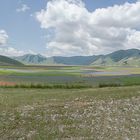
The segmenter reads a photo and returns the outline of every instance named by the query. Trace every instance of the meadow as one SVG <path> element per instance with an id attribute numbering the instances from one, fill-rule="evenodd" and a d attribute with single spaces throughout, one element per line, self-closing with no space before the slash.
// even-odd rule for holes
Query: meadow
<path id="1" fill-rule="evenodd" d="M 5 140 L 52 140 L 56 139 L 73 140 L 129 140 L 138 140 L 140 136 L 140 72 L 140 68 L 126 67 L 106 67 L 72 66 L 52 66 L 46 67 L 44 66 L 40 67 L 36 66 L 12 67 L 3 67 L 0 68 L 0 113 L 0 139 Z"/>
<path id="2" fill-rule="evenodd" d="M 67 86 L 65 85 L 74 86 L 82 86 L 84 85 L 88 87 L 100 87 L 100 85 L 109 86 L 109 85 L 123 86 L 140 85 L 140 68 L 138 67 L 101 67 L 95 66 L 97 67 L 89 66 L 34 66 L 14 67 L 8 67 L 10 66 L 4 67 L 4 66 L 0 68 L 0 83 L 9 83 L 9 85 L 18 85 L 29 87 L 33 87 L 37 86 L 44 87 L 53 87 L 53 85 L 61 85 L 62 88 L 62 85 Z M 5 84 L 0 84 L 0 85 L 4 85 Z"/>
<path id="3" fill-rule="evenodd" d="M 97 89 L 99 88 L 77 89 L 36 89 L 18 89 L 14 88 L 10 89 L 4 88 L 0 88 L 0 139 L 5 140 L 9 139 L 14 140 L 14 139 L 23 140 L 47 140 L 61 139 L 70 140 L 68 139 L 77 140 L 93 139 L 98 140 L 116 140 L 133 139 L 138 140 L 140 136 L 140 86 L 136 86 L 132 87 L 121 87 L 105 88 Z"/>

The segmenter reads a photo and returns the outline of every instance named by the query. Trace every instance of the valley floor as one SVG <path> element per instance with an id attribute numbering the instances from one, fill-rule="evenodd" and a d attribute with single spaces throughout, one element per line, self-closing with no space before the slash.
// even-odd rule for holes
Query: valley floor
<path id="1" fill-rule="evenodd" d="M 0 88 L 0 139 L 3 140 L 46 140 L 56 139 L 73 140 L 113 140 L 138 140 L 140 137 L 140 86 L 133 86 L 129 87 L 117 87 L 111 88 L 77 89 L 28 89 L 4 88 Z"/>

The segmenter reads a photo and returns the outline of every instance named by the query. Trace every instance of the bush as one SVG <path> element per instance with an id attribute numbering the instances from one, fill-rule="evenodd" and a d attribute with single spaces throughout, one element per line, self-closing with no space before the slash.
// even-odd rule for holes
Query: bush
<path id="1" fill-rule="evenodd" d="M 45 89 L 76 89 L 87 88 L 91 88 L 92 86 L 91 85 L 83 84 L 76 84 L 78 83 L 74 84 L 39 84 L 41 83 L 36 84 L 30 83 L 32 84 L 22 84 L 8 85 L 10 86 L 4 85 L 0 87 L 7 88 L 30 88 Z"/>
<path id="2" fill-rule="evenodd" d="M 99 88 L 108 87 L 118 87 L 123 86 L 119 83 L 100 83 L 99 86 Z"/>

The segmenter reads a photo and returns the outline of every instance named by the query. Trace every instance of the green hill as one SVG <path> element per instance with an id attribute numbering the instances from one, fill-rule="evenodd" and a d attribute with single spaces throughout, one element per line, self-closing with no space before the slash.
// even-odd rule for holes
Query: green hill
<path id="1" fill-rule="evenodd" d="M 92 65 L 98 65 L 113 66 L 140 66 L 140 50 L 136 49 L 131 49 L 127 50 L 121 50 L 111 53 L 107 55 L 102 56 L 98 59 L 95 61 L 93 61 Z"/>
<path id="2" fill-rule="evenodd" d="M 24 65 L 22 63 L 18 61 L 5 56 L 0 55 L 0 64 L 1 66 L 5 66 L 6 64 L 6 66 L 11 65 L 20 66 Z"/>

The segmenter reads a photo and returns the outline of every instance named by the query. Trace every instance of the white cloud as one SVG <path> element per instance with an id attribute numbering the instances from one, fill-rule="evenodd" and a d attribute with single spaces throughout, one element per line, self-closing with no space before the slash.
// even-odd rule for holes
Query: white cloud
<path id="1" fill-rule="evenodd" d="M 140 49 L 140 24 L 139 26 L 140 20 L 140 2 L 132 3 L 126 3 L 122 5 L 117 5 L 107 8 L 97 9 L 93 12 L 89 12 L 86 8 L 83 2 L 79 0 L 52 0 L 47 3 L 46 9 L 42 9 L 40 12 L 36 13 L 37 20 L 41 23 L 41 27 L 48 30 L 50 28 L 54 29 L 54 35 L 51 40 L 47 44 L 47 51 L 46 56 L 61 55 L 65 56 L 78 55 L 91 55 L 104 53 L 108 53 L 119 49 L 123 49 L 136 48 Z"/>
<path id="2" fill-rule="evenodd" d="M 117 27 L 132 28 L 138 28 L 140 29 L 139 23 L 140 21 L 140 2 L 135 2 L 137 3 L 126 3 L 123 5 L 114 5 L 116 6 L 106 8 L 98 9 L 92 14 L 91 18 L 91 22 L 92 24 L 96 24 L 102 26 L 108 27 L 112 26 L 115 27 L 119 28 Z"/>
<path id="3" fill-rule="evenodd" d="M 32 50 L 27 50 L 29 51 L 24 54 L 30 54 L 37 55 L 37 53 Z"/>
<path id="4" fill-rule="evenodd" d="M 17 12 L 27 12 L 25 11 L 30 10 L 30 7 L 25 4 L 22 4 L 20 8 L 16 9 Z"/>
<path id="5" fill-rule="evenodd" d="M 0 46 L 5 45 L 7 42 L 8 36 L 6 32 L 7 31 L 1 30 L 0 31 Z"/>
<path id="6" fill-rule="evenodd" d="M 8 36 L 5 30 L 0 30 L 0 55 L 11 56 L 19 56 L 25 54 L 23 51 L 20 51 L 12 47 L 7 46 L 8 44 L 7 45 Z"/>
<path id="7" fill-rule="evenodd" d="M 134 48 L 140 49 L 140 31 L 133 31 L 133 33 L 127 37 L 126 48 L 128 47 L 128 49 L 130 45 L 131 47 Z"/>
<path id="8" fill-rule="evenodd" d="M 0 50 L 0 55 L 9 56 L 20 56 L 26 53 L 24 51 L 20 51 L 12 47 L 1 47 Z"/>

